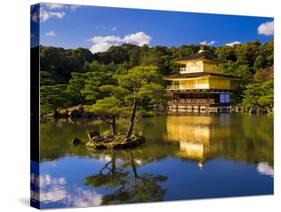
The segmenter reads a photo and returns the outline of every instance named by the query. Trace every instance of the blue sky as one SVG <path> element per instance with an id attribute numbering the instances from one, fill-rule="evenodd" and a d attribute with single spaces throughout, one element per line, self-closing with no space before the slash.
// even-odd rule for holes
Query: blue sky
<path id="1" fill-rule="evenodd" d="M 242 43 L 253 40 L 258 40 L 263 43 L 273 38 L 273 19 L 264 17 L 238 16 L 177 12 L 112 8 L 88 6 L 82 6 L 54 4 L 41 4 L 40 15 L 36 14 L 31 17 L 31 24 L 40 23 L 40 43 L 44 45 L 61 47 L 66 48 L 74 48 L 81 47 L 88 48 L 93 52 L 105 51 L 112 45 L 120 45 L 124 43 L 132 43 L 140 46 L 144 44 L 151 46 L 159 45 L 172 46 L 179 46 L 185 44 L 204 44 L 216 46 L 230 45 L 234 42 L 238 43 Z"/>

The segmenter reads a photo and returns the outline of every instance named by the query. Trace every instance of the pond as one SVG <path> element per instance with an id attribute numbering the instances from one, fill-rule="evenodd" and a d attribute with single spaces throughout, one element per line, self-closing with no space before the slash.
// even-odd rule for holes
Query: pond
<path id="1" fill-rule="evenodd" d="M 146 139 L 145 145 L 132 150 L 106 151 L 95 151 L 89 150 L 84 146 L 72 146 L 71 141 L 75 136 L 86 142 L 88 131 L 97 130 L 107 133 L 111 128 L 97 120 L 82 119 L 78 120 L 64 120 L 41 121 L 40 134 L 41 138 L 40 149 L 41 158 L 40 165 L 40 192 L 41 208 L 68 207 L 82 207 L 124 203 L 146 202 L 176 200 L 191 199 L 273 194 L 273 118 L 268 117 L 236 113 L 230 114 L 202 115 L 174 115 L 146 118 L 137 121 L 136 131 L 142 132 Z M 119 121 L 119 131 L 125 130 L 127 124 L 123 121 Z"/>

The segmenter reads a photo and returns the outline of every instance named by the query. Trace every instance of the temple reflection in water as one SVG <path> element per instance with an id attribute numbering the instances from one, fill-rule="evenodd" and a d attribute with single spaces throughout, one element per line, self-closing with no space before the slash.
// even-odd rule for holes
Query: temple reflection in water
<path id="1" fill-rule="evenodd" d="M 172 142 L 178 142 L 180 146 L 180 151 L 176 154 L 181 158 L 194 160 L 198 161 L 199 166 L 201 167 L 205 161 L 215 155 L 215 153 L 222 149 L 222 142 L 230 138 L 231 130 L 229 126 L 229 114 L 224 114 L 217 118 L 213 116 L 167 116 L 167 141 Z"/>

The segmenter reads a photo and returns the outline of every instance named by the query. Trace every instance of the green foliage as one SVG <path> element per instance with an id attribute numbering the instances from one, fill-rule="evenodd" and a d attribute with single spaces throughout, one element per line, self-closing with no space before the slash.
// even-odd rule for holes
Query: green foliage
<path id="1" fill-rule="evenodd" d="M 85 101 L 85 97 L 82 93 L 81 91 L 84 89 L 85 85 L 85 83 L 88 77 L 87 74 L 83 73 L 72 72 L 71 75 L 71 79 L 70 79 L 68 84 L 67 85 L 67 90 L 66 90 L 70 97 L 73 105 L 83 104 Z"/>
<path id="2" fill-rule="evenodd" d="M 262 83 L 258 83 L 252 84 L 247 85 L 246 88 L 243 101 L 242 104 L 247 108 L 260 108 L 266 110 L 273 107 L 273 80 L 272 78 Z"/>
<path id="3" fill-rule="evenodd" d="M 257 70 L 258 70 L 266 66 L 266 58 L 262 55 L 258 55 L 255 60 L 254 64 L 254 68 Z"/>
<path id="4" fill-rule="evenodd" d="M 91 106 L 89 106 L 89 111 L 94 113 L 100 116 L 112 117 L 113 116 L 119 116 L 125 114 L 126 114 L 126 110 L 129 108 L 125 108 L 122 104 L 122 101 L 121 101 L 113 96 L 109 97 L 105 97 L 104 99 L 97 100 L 97 102 Z"/>
<path id="5" fill-rule="evenodd" d="M 90 112 L 93 112 L 98 115 L 101 119 L 107 123 L 115 125 L 115 117 L 128 117 L 131 107 L 134 107 L 134 112 L 131 112 L 131 122 L 134 122 L 136 110 L 137 110 L 136 105 L 137 103 L 140 108 L 143 105 L 139 104 L 146 100 L 146 106 L 153 104 L 160 104 L 163 100 L 163 96 L 164 88 L 161 84 L 161 78 L 158 72 L 157 67 L 153 66 L 138 66 L 134 68 L 129 70 L 127 74 L 119 74 L 113 75 L 113 79 L 116 80 L 115 84 L 102 85 L 92 91 L 98 90 L 106 96 L 102 99 L 98 99 L 94 105 L 88 107 Z M 97 80 L 92 80 L 91 83 L 97 83 Z M 94 74 L 93 77 L 97 77 Z"/>
<path id="6" fill-rule="evenodd" d="M 66 50 L 62 48 L 48 47 L 40 46 L 40 66 L 41 70 L 49 72 L 53 78 L 53 80 L 57 83 L 66 83 L 70 77 L 71 76 L 71 72 L 75 71 L 78 72 L 83 72 L 83 65 L 84 65 L 86 61 L 90 61 L 94 58 L 93 57 L 92 53 L 87 49 L 82 48 Z"/>
<path id="7" fill-rule="evenodd" d="M 235 54 L 237 55 L 237 64 L 246 64 L 250 66 L 251 68 L 254 64 L 256 56 L 257 57 L 260 45 L 262 45 L 257 41 L 251 41 L 253 42 L 249 42 L 242 45 L 238 45 L 235 50 Z"/>
<path id="8" fill-rule="evenodd" d="M 264 108 L 268 108 L 273 107 L 273 100 L 274 96 L 273 87 L 273 79 L 269 79 L 263 83 L 262 84 L 263 93 L 262 94 L 258 100 L 258 104 L 262 107 Z"/>
<path id="9" fill-rule="evenodd" d="M 108 129 L 107 130 L 103 130 L 101 133 L 102 136 L 107 136 L 111 135 L 112 132 Z"/>
<path id="10" fill-rule="evenodd" d="M 246 81 L 249 82 L 249 81 L 252 77 L 252 75 L 251 68 L 246 64 L 241 64 L 239 65 L 231 61 L 228 61 L 224 66 L 224 72 L 228 74 L 235 75 L 241 77 L 241 79 Z"/>
<path id="11" fill-rule="evenodd" d="M 255 73 L 253 81 L 247 85 L 244 92 L 244 96 L 242 104 L 247 108 L 259 108 L 265 110 L 270 111 L 273 106 L 274 91 L 273 86 L 274 88 L 273 81 L 273 69 L 274 68 L 270 67 L 269 68 L 261 69 Z"/>
<path id="12" fill-rule="evenodd" d="M 45 71 L 40 71 L 40 84 L 41 86 L 46 85 L 52 85 L 56 84 L 56 83 L 53 78 L 51 74 L 49 72 Z"/>
<path id="13" fill-rule="evenodd" d="M 243 105 L 247 108 L 255 108 L 258 104 L 258 100 L 261 95 L 262 91 L 259 84 L 250 84 L 246 86 L 246 88 L 243 101 Z"/>
<path id="14" fill-rule="evenodd" d="M 185 45 L 183 45 L 178 48 L 172 47 L 171 50 L 173 57 L 178 58 L 180 58 L 186 56 L 190 56 L 194 54 L 195 53 L 196 53 L 194 48 L 190 47 L 192 46 Z"/>
<path id="15" fill-rule="evenodd" d="M 200 45 L 183 45 L 179 47 L 169 47 L 161 46 L 149 47 L 145 45 L 141 47 L 129 44 L 125 44 L 121 46 L 112 46 L 108 51 L 100 53 L 93 54 L 87 49 L 80 48 L 67 50 L 62 48 L 40 46 L 40 61 L 41 71 L 48 72 L 51 79 L 56 83 L 67 83 L 71 77 L 71 72 L 85 73 L 94 71 L 98 72 L 116 74 L 125 74 L 129 69 L 139 65 L 152 65 L 157 66 L 160 74 L 165 76 L 173 74 L 178 72 L 178 67 L 173 63 L 174 59 L 194 54 L 200 49 Z M 256 41 L 246 43 L 232 46 L 224 46 L 215 48 L 209 46 L 205 46 L 205 49 L 211 53 L 215 53 L 221 59 L 232 61 L 238 65 L 247 65 L 255 71 L 260 68 L 264 68 L 273 65 L 273 40 L 263 44 Z"/>
<path id="16" fill-rule="evenodd" d="M 123 96 L 123 100 L 127 106 L 132 108 L 130 116 L 130 126 L 127 133 L 127 138 L 131 137 L 134 127 L 134 123 L 137 111 L 139 109 L 145 105 L 141 104 L 145 102 L 148 104 L 145 104 L 146 108 L 152 103 L 160 102 L 163 101 L 164 88 L 161 84 L 162 79 L 160 74 L 159 76 L 158 68 L 155 66 L 138 66 L 129 70 L 126 75 L 114 75 L 114 79 L 116 79 L 121 90 L 126 90 L 126 95 Z"/>
<path id="17" fill-rule="evenodd" d="M 169 69 L 171 57 L 171 53 L 168 47 L 161 46 L 157 46 L 153 48 L 151 48 L 148 52 L 147 50 L 143 56 L 142 61 L 142 65 L 146 65 L 147 66 L 152 65 L 158 67 L 159 72 L 165 75 L 169 74 Z"/>
<path id="18" fill-rule="evenodd" d="M 113 82 L 111 76 L 111 74 L 104 73 L 96 71 L 94 72 L 95 71 L 91 72 L 86 73 L 86 77 L 84 87 L 81 91 L 81 93 L 85 98 L 85 102 L 87 102 L 87 104 L 92 104 L 96 102 L 96 100 L 97 100 L 103 97 L 103 96 L 99 88 L 103 85 L 106 84 L 110 84 Z"/>
<path id="19" fill-rule="evenodd" d="M 274 45 L 273 40 L 272 40 L 268 42 L 263 44 L 259 47 L 259 55 L 263 56 L 265 58 L 266 62 L 263 67 L 260 68 L 262 68 L 269 67 L 273 65 L 274 51 L 273 52 Z"/>
<path id="20" fill-rule="evenodd" d="M 232 98 L 232 100 L 234 104 L 238 104 L 241 103 L 243 96 L 243 91 L 245 90 L 245 86 L 249 84 L 251 81 L 253 76 L 252 75 L 250 67 L 247 65 L 238 65 L 237 63 L 230 61 L 229 61 L 223 65 L 223 69 L 225 73 L 232 75 L 235 75 L 240 77 L 239 83 L 237 88 L 236 89 L 233 93 Z"/>
<path id="21" fill-rule="evenodd" d="M 151 95 L 157 92 L 161 86 L 160 84 L 162 80 L 160 75 L 158 71 L 158 67 L 154 66 L 138 66 L 129 70 L 127 74 L 121 75 L 114 75 L 114 77 L 118 82 L 118 84 L 121 88 L 126 89 L 132 93 L 135 93 L 137 99 L 138 98 L 143 98 L 149 95 Z"/>
<path id="22" fill-rule="evenodd" d="M 164 87 L 161 85 L 162 81 L 161 77 L 156 66 L 138 66 L 129 70 L 127 74 L 123 75 L 114 75 L 114 79 L 118 80 L 118 90 L 122 91 L 124 100 L 126 105 L 132 106 L 134 100 L 136 100 L 139 106 L 145 106 L 140 103 L 146 102 L 145 103 L 146 108 L 152 104 L 159 104 L 163 101 Z"/>
<path id="23" fill-rule="evenodd" d="M 273 77 L 273 69 L 269 67 L 273 66 L 273 41 L 269 41 L 268 43 L 262 44 L 256 41 L 251 42 L 238 45 L 234 45 L 233 47 L 227 46 L 217 48 L 216 52 L 219 58 L 229 60 L 224 66 L 224 72 L 230 74 L 236 75 L 241 77 L 238 88 L 234 93 L 233 98 L 235 103 L 237 104 L 243 101 L 243 105 L 247 107 L 260 107 L 265 104 L 259 105 L 257 99 L 259 99 L 262 94 L 259 84 L 255 85 L 255 83 L 260 82 L 260 83 L 266 80 L 270 77 Z M 265 101 L 270 101 L 267 97 Z M 270 90 L 273 92 L 273 89 Z"/>
<path id="24" fill-rule="evenodd" d="M 119 86 L 113 85 L 102 85 L 104 86 L 100 86 L 99 89 L 102 92 L 115 97 L 121 101 L 124 102 L 124 96 L 128 95 L 129 93 L 130 92 L 126 89 Z"/>
<path id="25" fill-rule="evenodd" d="M 69 97 L 66 92 L 66 85 L 60 84 L 56 85 L 46 86 L 41 86 L 40 89 L 40 106 L 41 113 L 55 112 L 58 108 L 62 108 L 67 107 L 71 105 L 71 102 Z"/>
<path id="26" fill-rule="evenodd" d="M 229 46 L 221 46 L 223 47 L 218 47 L 215 52 L 218 57 L 219 58 L 225 60 L 229 60 L 235 62 L 237 61 L 237 58 L 235 54 L 235 47 Z"/>

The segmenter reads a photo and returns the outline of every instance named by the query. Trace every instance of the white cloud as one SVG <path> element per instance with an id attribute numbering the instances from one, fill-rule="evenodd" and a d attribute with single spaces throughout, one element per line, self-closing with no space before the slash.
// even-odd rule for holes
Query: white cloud
<path id="1" fill-rule="evenodd" d="M 81 6 L 77 5 L 68 5 L 53 3 L 43 3 L 40 9 L 33 13 L 32 17 L 32 21 L 39 23 L 40 21 L 41 23 L 45 22 L 51 18 L 56 18 L 61 19 L 65 16 L 67 11 L 74 11 L 76 10 Z"/>
<path id="2" fill-rule="evenodd" d="M 116 31 L 117 29 L 117 27 L 112 27 L 112 31 Z"/>
<path id="3" fill-rule="evenodd" d="M 69 206 L 70 205 L 76 207 L 82 207 L 97 206 L 101 205 L 102 201 L 102 195 L 95 192 L 96 191 L 89 190 L 85 190 L 79 187 L 75 189 L 73 193 L 74 195 L 69 197 L 67 201 Z"/>
<path id="4" fill-rule="evenodd" d="M 60 19 L 64 17 L 65 15 L 65 13 L 63 12 L 49 12 L 49 16 L 52 17 L 56 17 Z"/>
<path id="5" fill-rule="evenodd" d="M 148 35 L 143 32 L 136 32 L 138 33 L 126 35 L 123 40 L 125 43 L 129 43 L 139 45 L 137 46 L 142 46 L 146 44 L 149 44 L 151 40 L 151 36 Z"/>
<path id="6" fill-rule="evenodd" d="M 32 14 L 31 18 L 33 22 L 39 23 L 40 21 L 43 17 L 42 14 L 43 16 L 42 12 L 41 14 L 39 10 L 37 10 Z M 45 17 L 45 20 L 49 18 Z"/>
<path id="7" fill-rule="evenodd" d="M 241 44 L 241 42 L 239 41 L 234 41 L 232 42 L 224 44 L 227 46 L 232 46 Z"/>
<path id="8" fill-rule="evenodd" d="M 266 162 L 260 162 L 262 163 L 258 163 L 257 167 L 257 171 L 262 175 L 268 175 L 273 177 L 274 175 L 274 171 L 272 167 Z"/>
<path id="9" fill-rule="evenodd" d="M 45 35 L 49 37 L 53 37 L 57 35 L 56 34 L 54 31 L 50 31 L 45 34 Z"/>
<path id="10" fill-rule="evenodd" d="M 53 10 L 62 9 L 66 7 L 67 6 L 63 4 L 51 3 L 45 3 L 46 7 L 51 10 Z"/>
<path id="11" fill-rule="evenodd" d="M 111 46 L 117 46 L 121 45 L 125 43 L 136 44 L 134 45 L 142 46 L 146 44 L 149 44 L 152 38 L 148 35 L 143 32 L 138 32 L 136 33 L 127 35 L 122 38 L 118 36 L 96 36 L 90 39 L 90 42 L 92 42 L 92 46 L 91 46 L 90 50 L 92 53 L 103 52 L 107 51 Z"/>
<path id="12" fill-rule="evenodd" d="M 31 182 L 37 186 L 40 190 L 40 194 L 33 191 L 31 194 L 34 199 L 39 200 L 43 203 L 47 203 L 58 202 L 62 203 L 68 207 L 80 207 L 97 206 L 101 204 L 102 200 L 102 195 L 94 191 L 79 187 L 79 186 L 75 187 L 69 186 L 65 178 L 59 177 L 61 178 L 55 178 L 48 174 L 44 175 L 38 176 L 31 174 Z"/>
<path id="13" fill-rule="evenodd" d="M 107 51 L 111 46 L 113 46 L 112 44 L 108 43 L 104 42 L 106 43 L 102 43 L 94 44 L 90 49 L 90 50 L 92 53 L 103 52 Z"/>
<path id="14" fill-rule="evenodd" d="M 80 5 L 70 5 L 69 8 L 70 10 L 74 11 L 81 7 Z"/>
<path id="15" fill-rule="evenodd" d="M 43 23 L 41 22 L 46 22 L 48 19 L 53 18 L 57 18 L 62 19 L 65 15 L 65 13 L 63 12 L 54 12 L 48 11 L 43 8 L 40 8 L 40 10 L 36 12 L 32 15 L 32 19 L 33 21 L 39 23 L 39 22 Z"/>
<path id="16" fill-rule="evenodd" d="M 201 41 L 200 44 L 202 45 L 206 45 L 210 46 L 216 43 L 215 41 L 210 41 L 209 43 L 206 39 L 205 41 Z"/>
<path id="17" fill-rule="evenodd" d="M 268 35 L 273 35 L 274 33 L 274 22 L 272 21 L 268 21 L 270 22 L 261 23 L 263 24 L 259 25 L 258 30 L 257 28 L 258 34 L 265 35 L 270 36 Z"/>
<path id="18" fill-rule="evenodd" d="M 78 5 L 69 5 L 54 3 L 46 3 L 44 4 L 48 9 L 53 10 L 57 10 L 68 9 L 72 11 L 74 11 L 82 6 Z"/>
<path id="19" fill-rule="evenodd" d="M 91 37 L 90 41 L 95 44 L 102 43 L 114 43 L 112 44 L 117 45 L 117 43 L 122 41 L 122 39 L 120 37 L 116 36 L 96 36 L 92 38 Z"/>

